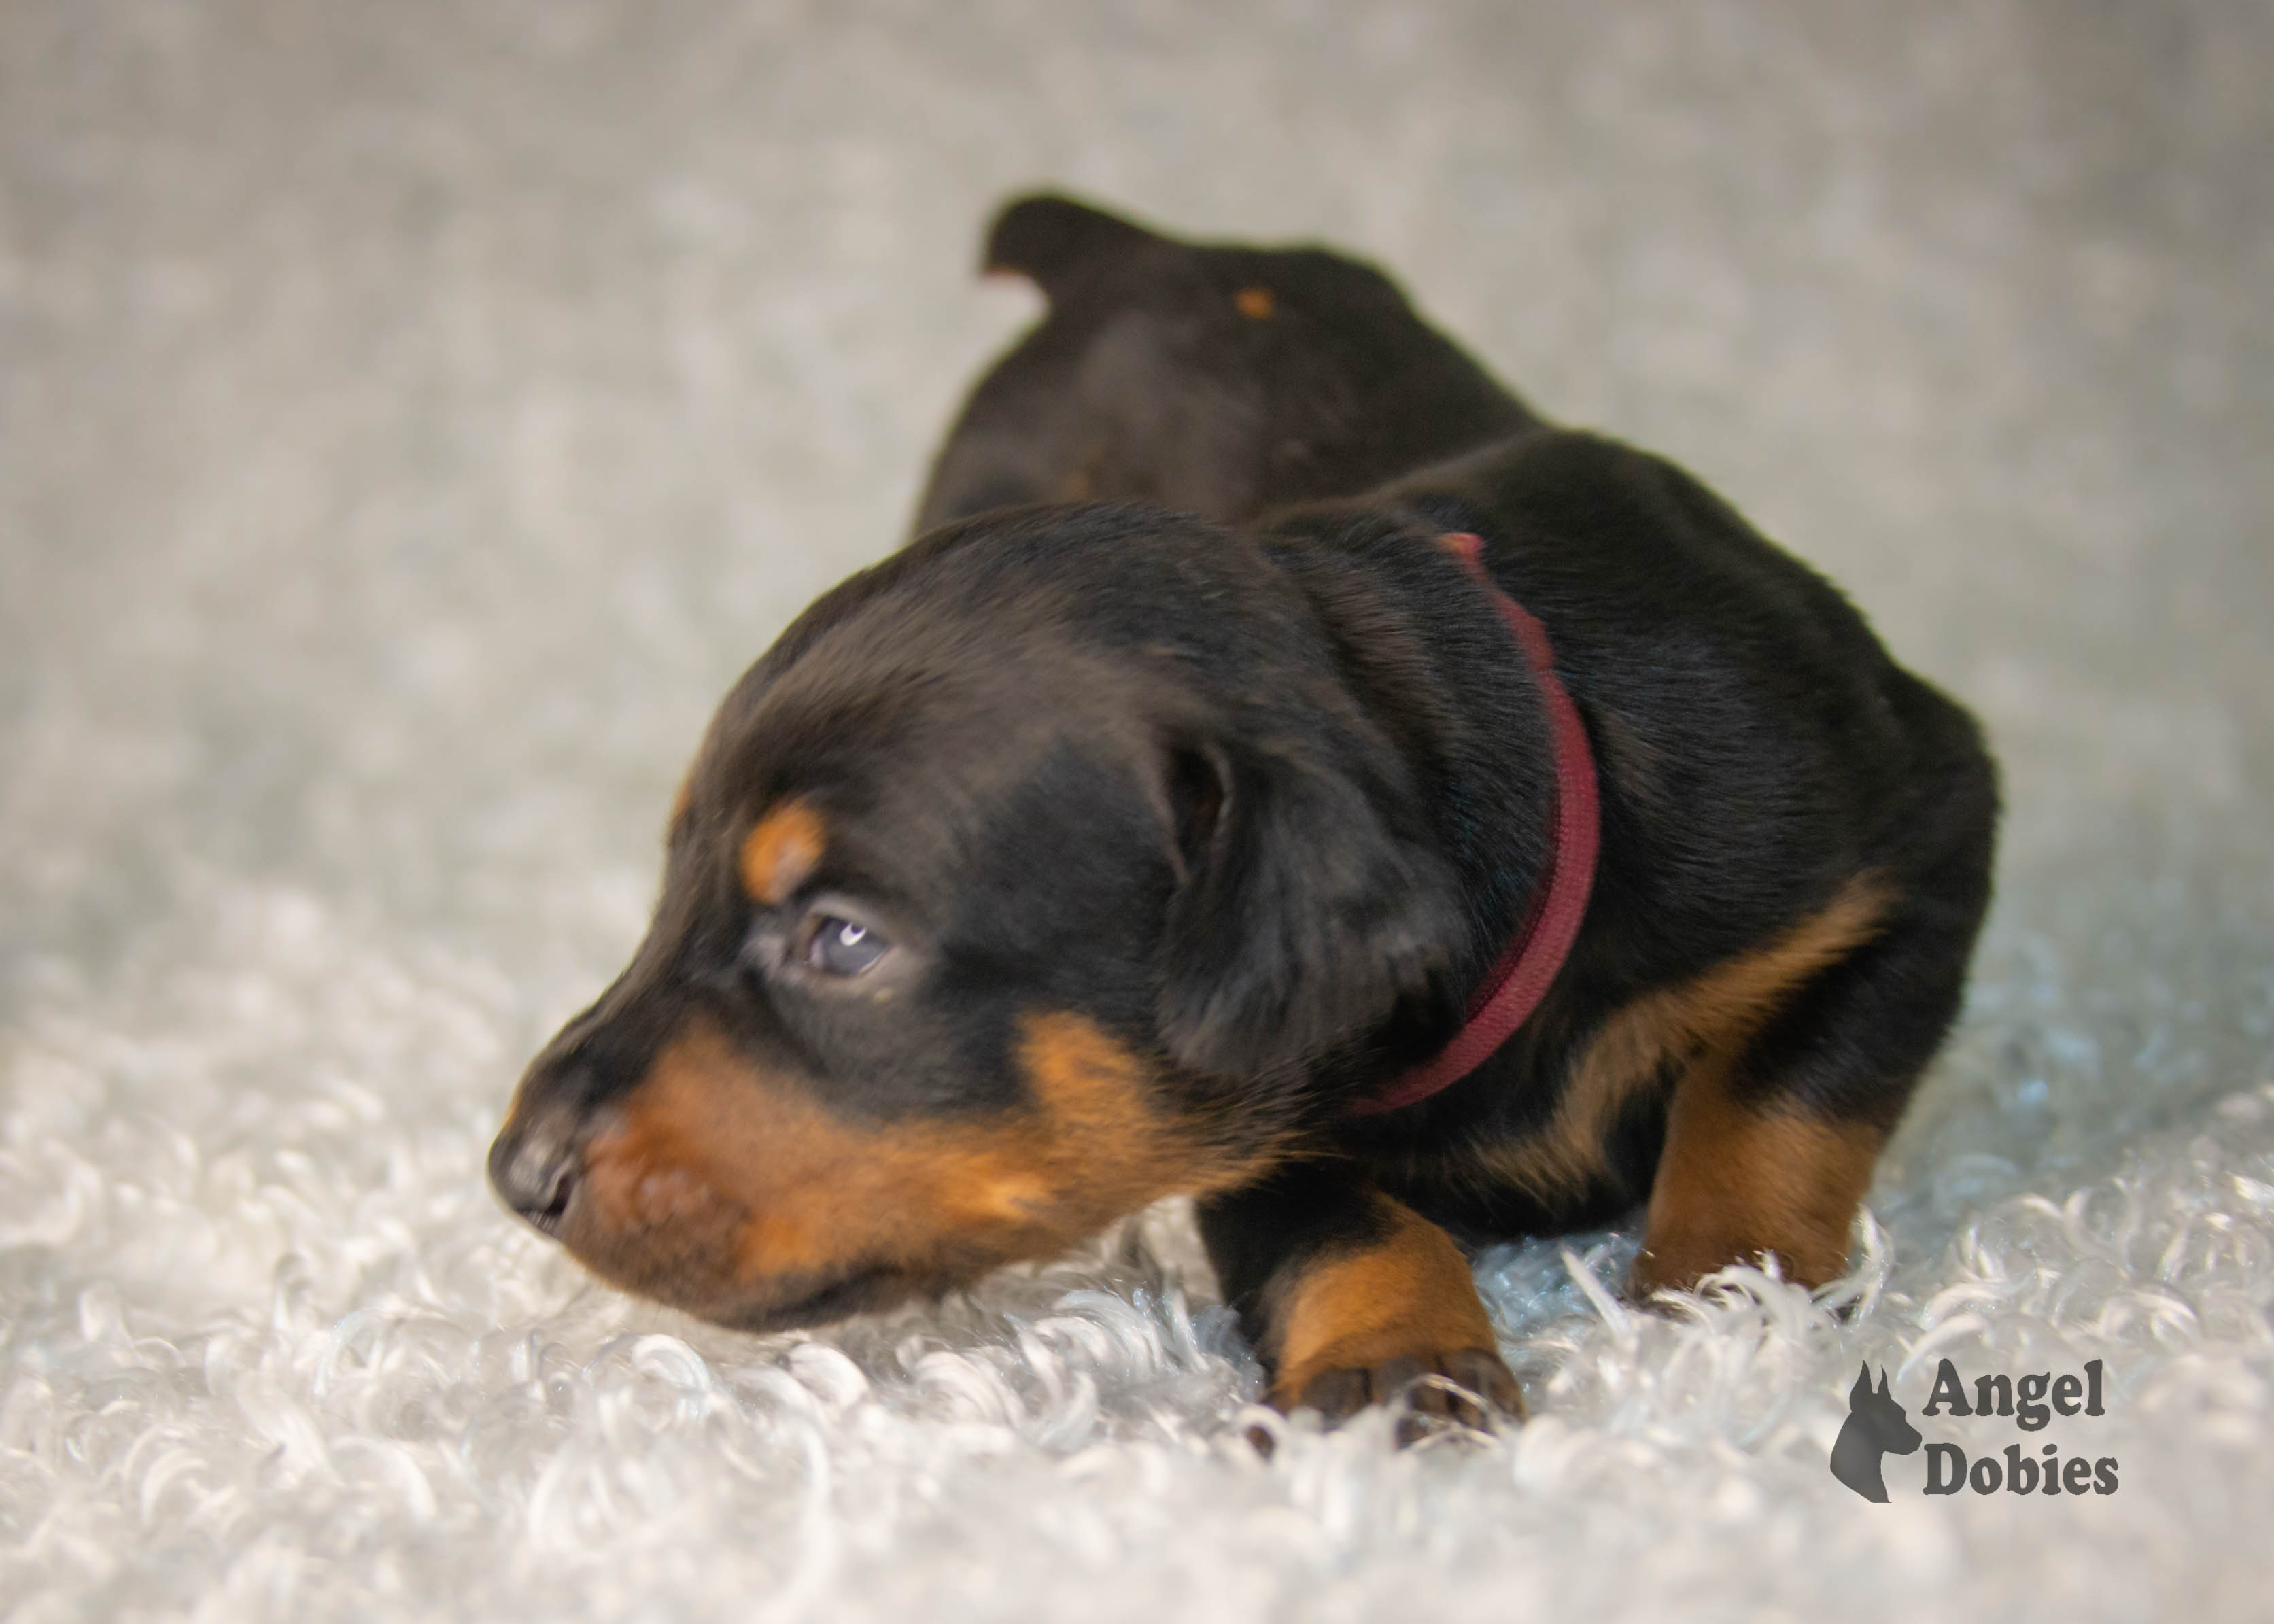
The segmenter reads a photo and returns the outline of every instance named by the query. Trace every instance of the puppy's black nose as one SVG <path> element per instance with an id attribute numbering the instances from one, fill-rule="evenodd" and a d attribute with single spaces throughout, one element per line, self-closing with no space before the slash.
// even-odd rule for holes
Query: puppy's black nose
<path id="1" fill-rule="evenodd" d="M 508 1207 L 546 1235 L 557 1233 L 575 1188 L 579 1154 L 566 1113 L 540 1110 L 527 1120 L 508 1124 L 493 1143 L 488 1157 L 489 1177 L 494 1188 Z"/>

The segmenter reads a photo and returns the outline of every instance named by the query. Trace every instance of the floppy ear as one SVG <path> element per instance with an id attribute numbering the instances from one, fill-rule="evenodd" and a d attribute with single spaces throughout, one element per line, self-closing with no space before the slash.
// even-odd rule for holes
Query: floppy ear
<path id="1" fill-rule="evenodd" d="M 1043 194 L 1016 199 L 998 212 L 988 232 L 982 268 L 988 272 L 1014 272 L 1029 277 L 1054 304 L 1068 288 L 1097 266 L 1161 240 L 1150 232 L 1117 216 L 1064 197 Z"/>
<path id="2" fill-rule="evenodd" d="M 1400 822 L 1397 793 L 1333 764 L 1307 758 L 1300 745 L 1276 743 L 1248 750 L 1216 742 L 1176 752 L 1170 791 L 1179 824 L 1180 882 L 1167 912 L 1159 1011 L 1163 1041 L 1178 1062 L 1206 1073 L 1239 1075 L 1299 1066 L 1381 1022 L 1402 997 L 1422 993 L 1448 964 L 1462 919 L 1450 875 L 1441 860 Z"/>

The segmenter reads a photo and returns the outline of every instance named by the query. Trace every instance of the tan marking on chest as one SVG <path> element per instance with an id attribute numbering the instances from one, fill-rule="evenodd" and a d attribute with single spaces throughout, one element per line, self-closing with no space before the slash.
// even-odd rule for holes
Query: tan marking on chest
<path id="1" fill-rule="evenodd" d="M 1577 1197 L 1610 1175 L 1604 1151 L 1608 1136 L 1628 1103 L 1675 1069 L 1713 1055 L 1734 1056 L 1803 983 L 1872 937 L 1886 907 L 1887 892 L 1876 876 L 1868 872 L 1849 881 L 1823 910 L 1787 930 L 1760 951 L 1721 964 L 1683 983 L 1646 995 L 1613 1013 L 1577 1057 L 1550 1122 L 1529 1138 L 1474 1146 L 1467 1155 L 1475 1170 L 1546 1200 Z"/>

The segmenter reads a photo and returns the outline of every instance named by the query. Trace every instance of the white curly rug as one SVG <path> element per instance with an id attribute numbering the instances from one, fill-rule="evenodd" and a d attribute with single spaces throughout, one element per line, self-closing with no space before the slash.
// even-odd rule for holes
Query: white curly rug
<path id="1" fill-rule="evenodd" d="M 20 1620 L 1193 1619 L 2237 1619 L 2264 1617 L 2274 1497 L 2274 485 L 2273 20 L 2250 0 L 2077 11 L 2063 0 L 1666 4 L 1100 4 L 490 0 L 307 7 L 25 0 L 0 14 L 0 1610 Z M 1543 408 L 1675 454 L 1849 587 L 1901 655 L 1979 707 L 2007 763 L 2011 808 L 1998 904 L 1966 1020 L 1880 1177 L 1846 1317 L 1755 1274 L 1661 1319 L 1614 1305 L 1627 1233 L 1499 1250 L 1478 1266 L 1539 1418 L 1510 1440 L 1392 1452 L 1379 1421 L 1255 1456 L 1239 1439 L 1256 1379 L 1173 1211 L 944 1309 L 784 1339 L 719 1334 L 598 1289 L 491 1202 L 480 1156 L 524 1055 L 614 971 L 644 921 L 665 803 L 712 699 L 807 598 L 896 541 L 931 434 L 1025 305 L 967 275 L 975 229 L 997 198 L 1042 180 L 1078 187 L 1192 231 L 1334 239 L 1374 255 Z M 1925 1454 L 1887 1459 L 1887 1505 L 1851 1495 L 1826 1463 L 1865 1360 L 1931 1442 L 2116 1460 L 2114 1494 L 1925 1496 Z M 1942 1358 L 1966 1376 L 2105 1370 L 2108 1413 L 2051 1424 L 1920 1413 Z"/>

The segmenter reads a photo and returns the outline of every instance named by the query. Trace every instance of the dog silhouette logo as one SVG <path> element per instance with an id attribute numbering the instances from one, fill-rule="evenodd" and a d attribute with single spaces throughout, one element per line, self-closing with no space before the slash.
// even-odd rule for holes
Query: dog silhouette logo
<path id="1" fill-rule="evenodd" d="M 1864 1364 L 1849 1395 L 1850 1412 L 1834 1444 L 1829 1461 L 1830 1472 L 1838 1481 L 1868 1500 L 1885 1504 L 1890 1500 L 1880 1471 L 1884 1454 L 1909 1455 L 1921 1447 L 1921 1435 L 1909 1423 L 1905 1410 L 1891 1397 L 1883 1367 L 1877 1389 L 1872 1388 L 1868 1364 Z"/>

